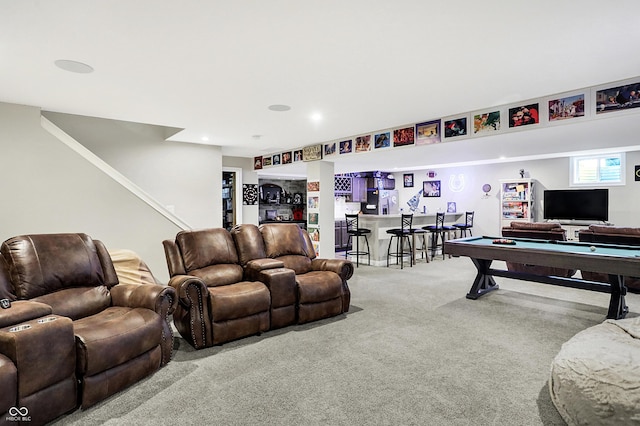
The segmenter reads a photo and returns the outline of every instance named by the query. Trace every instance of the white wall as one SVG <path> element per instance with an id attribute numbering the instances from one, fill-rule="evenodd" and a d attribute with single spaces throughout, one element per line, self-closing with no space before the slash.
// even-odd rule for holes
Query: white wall
<path id="1" fill-rule="evenodd" d="M 2 194 L 2 207 L 0 211 L 0 241 L 20 234 L 71 232 L 83 232 L 104 242 L 108 249 L 127 248 L 136 251 L 146 262 L 159 280 L 166 282 L 168 278 L 167 268 L 162 243 L 162 239 L 173 238 L 180 229 L 169 220 L 41 127 L 41 114 L 39 108 L 0 103 L 0 168 L 5 178 Z"/>
<path id="2" fill-rule="evenodd" d="M 42 114 L 80 143 L 137 185 L 194 229 L 222 226 L 222 157 L 220 147 L 165 141 L 165 127 L 159 126 L 48 112 Z"/>
<path id="3" fill-rule="evenodd" d="M 527 177 L 537 179 L 536 196 L 537 220 L 542 221 L 542 193 L 544 189 L 569 189 L 569 157 L 549 159 L 461 167 L 436 168 L 406 172 L 414 174 L 414 188 L 403 188 L 403 173 L 394 173 L 396 180 L 396 187 L 399 191 L 400 205 L 408 212 L 409 206 L 405 203 L 422 188 L 422 182 L 426 180 L 440 180 L 442 185 L 441 190 L 441 197 L 421 197 L 418 211 L 422 213 L 422 209 L 425 205 L 428 212 L 446 211 L 447 201 L 456 201 L 458 212 L 475 211 L 474 235 L 500 236 L 500 212 L 499 191 L 501 179 L 519 178 L 519 169 L 525 169 Z M 640 189 L 640 182 L 634 181 L 634 166 L 640 164 L 640 151 L 626 152 L 626 185 L 609 187 L 609 222 L 621 226 L 640 227 L 640 200 L 637 195 Z M 450 188 L 449 181 L 453 175 L 457 179 L 459 175 L 463 176 L 465 184 L 462 191 L 456 192 Z M 489 197 L 485 197 L 482 187 L 487 182 L 492 188 Z M 426 175 L 429 170 L 437 173 L 433 179 Z"/>

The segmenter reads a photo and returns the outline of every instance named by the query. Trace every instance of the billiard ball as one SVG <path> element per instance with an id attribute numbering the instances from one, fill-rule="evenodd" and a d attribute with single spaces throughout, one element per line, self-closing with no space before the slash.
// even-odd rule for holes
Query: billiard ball
<path id="1" fill-rule="evenodd" d="M 592 251 L 592 252 L 596 251 L 596 247 L 594 246 L 590 246 L 590 251 Z"/>

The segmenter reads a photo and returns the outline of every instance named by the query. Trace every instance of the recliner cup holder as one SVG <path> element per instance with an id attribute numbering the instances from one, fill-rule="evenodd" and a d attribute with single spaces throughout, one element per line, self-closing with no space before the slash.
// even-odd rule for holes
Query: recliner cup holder
<path id="1" fill-rule="evenodd" d="M 38 323 L 45 323 L 49 322 L 54 321 L 58 318 L 54 317 L 48 317 L 46 318 L 42 318 L 37 320 Z"/>
<path id="2" fill-rule="evenodd" d="M 17 332 L 29 329 L 31 328 L 31 325 L 29 324 L 24 324 L 19 326 L 11 327 L 9 330 L 9 332 Z"/>

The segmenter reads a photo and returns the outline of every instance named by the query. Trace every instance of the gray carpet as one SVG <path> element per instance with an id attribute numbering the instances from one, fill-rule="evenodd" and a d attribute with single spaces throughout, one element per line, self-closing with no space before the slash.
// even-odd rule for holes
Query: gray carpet
<path id="1" fill-rule="evenodd" d="M 551 402 L 547 388 L 550 364 L 562 344 L 579 331 L 603 321 L 606 315 L 609 295 L 600 293 L 497 278 L 501 289 L 474 301 L 464 298 L 476 273 L 469 258 L 452 258 L 403 269 L 360 266 L 349 283 L 352 293 L 352 308 L 346 315 L 301 326 L 294 326 L 212 348 L 196 351 L 176 334 L 174 359 L 155 375 L 87 410 L 80 410 L 59 419 L 57 425 L 137 424 L 236 425 L 564 425 Z M 640 295 L 628 295 L 627 301 L 633 317 L 640 311 Z"/>

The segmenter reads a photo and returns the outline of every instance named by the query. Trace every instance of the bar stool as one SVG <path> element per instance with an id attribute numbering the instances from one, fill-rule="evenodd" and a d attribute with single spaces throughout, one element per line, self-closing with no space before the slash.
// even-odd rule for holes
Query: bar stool
<path id="1" fill-rule="evenodd" d="M 426 259 L 426 262 L 429 263 L 429 258 L 427 244 L 426 236 L 427 230 L 420 228 L 411 228 L 412 241 L 413 245 L 412 256 L 413 264 L 416 265 L 416 252 L 419 251 L 421 252 L 421 258 Z M 418 239 L 421 236 L 422 238 L 419 242 Z M 417 243 L 420 242 L 420 244 Z"/>
<path id="2" fill-rule="evenodd" d="M 398 258 L 402 270 L 403 268 L 403 262 L 405 254 L 410 256 L 410 266 L 413 266 L 413 259 L 412 261 L 413 253 L 410 238 L 411 234 L 413 214 L 401 214 L 401 228 L 395 228 L 387 230 L 386 233 L 391 235 L 387 253 L 387 267 L 389 267 L 389 258 L 393 256 L 396 258 L 396 265 L 398 262 Z M 396 252 L 391 252 L 392 243 L 394 238 L 396 238 Z M 408 251 L 405 250 L 405 240 L 406 240 Z"/>
<path id="3" fill-rule="evenodd" d="M 345 214 L 348 238 L 347 245 L 347 249 L 345 252 L 345 259 L 349 255 L 356 255 L 356 266 L 359 267 L 359 257 L 366 254 L 368 259 L 368 265 L 370 265 L 370 250 L 367 235 L 371 233 L 370 229 L 359 227 L 359 214 Z M 360 251 L 359 244 L 360 237 L 364 237 L 366 242 L 367 250 Z M 348 250 L 350 245 L 352 249 L 353 237 L 356 239 L 356 250 Z"/>
<path id="4" fill-rule="evenodd" d="M 432 254 L 431 258 L 434 259 L 437 247 L 441 247 L 443 257 L 443 261 L 445 259 L 444 244 L 445 240 L 449 237 L 451 232 L 455 232 L 456 228 L 454 226 L 444 225 L 445 213 L 436 213 L 436 225 L 428 225 L 423 227 L 426 231 L 430 232 L 431 250 Z M 442 244 L 438 245 L 438 240 L 440 239 L 441 243 Z M 446 232 L 447 236 L 444 236 Z"/>
<path id="5" fill-rule="evenodd" d="M 474 213 L 473 211 L 469 212 L 465 212 L 465 223 L 457 223 L 453 225 L 456 229 L 460 230 L 460 237 L 466 237 L 467 235 L 467 231 L 469 231 L 469 235 L 472 236 L 472 233 L 471 228 L 473 227 Z"/>

